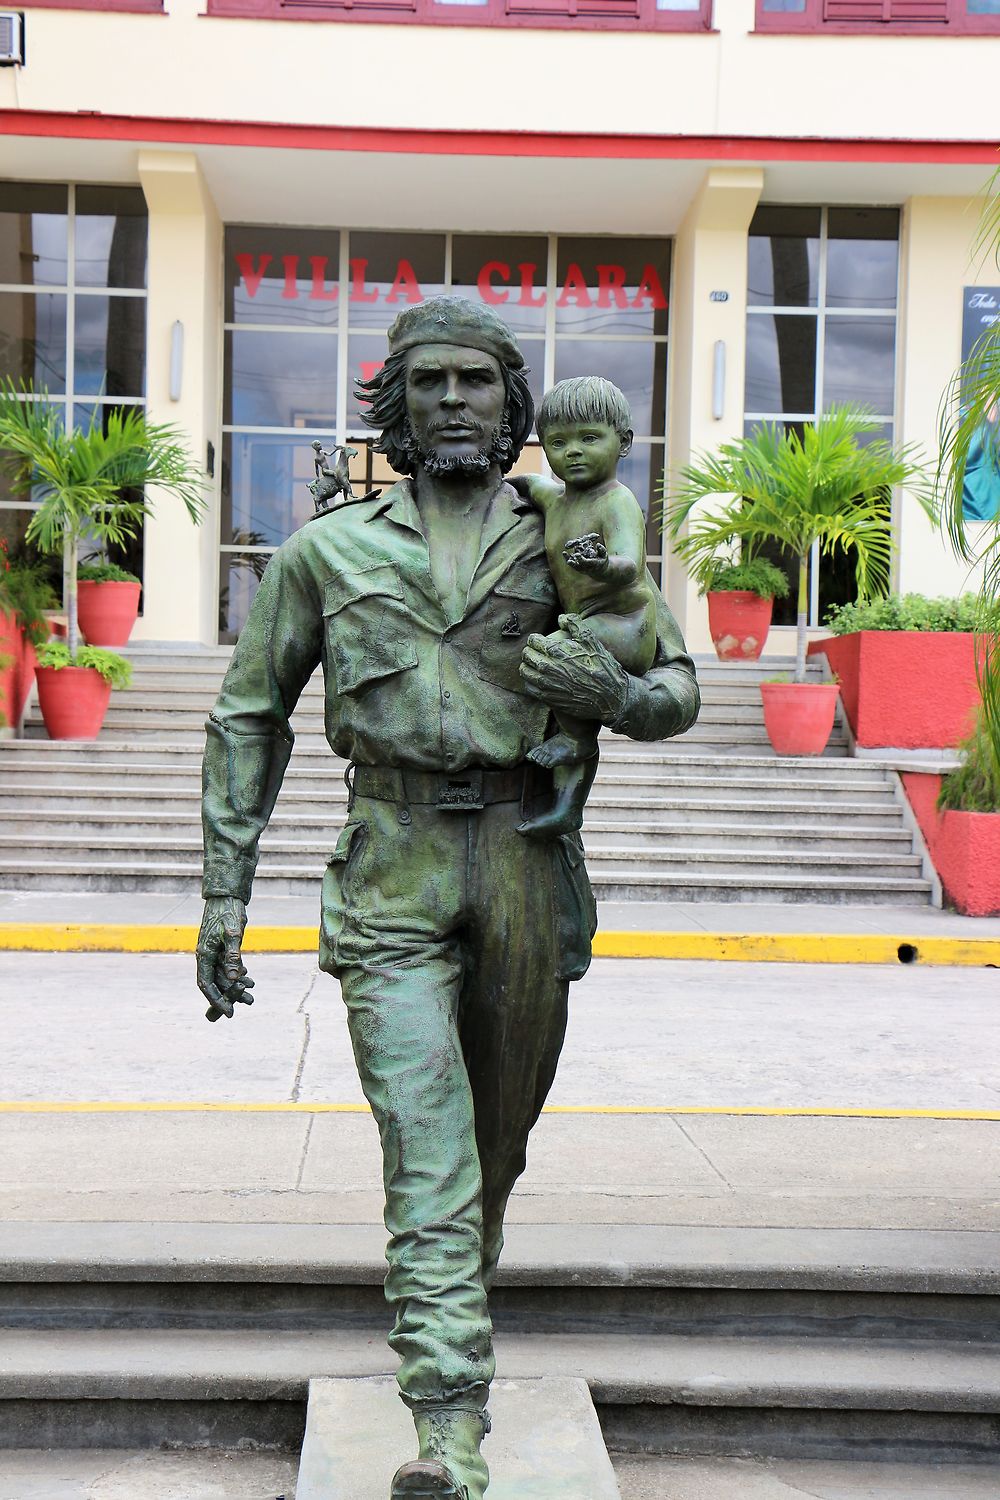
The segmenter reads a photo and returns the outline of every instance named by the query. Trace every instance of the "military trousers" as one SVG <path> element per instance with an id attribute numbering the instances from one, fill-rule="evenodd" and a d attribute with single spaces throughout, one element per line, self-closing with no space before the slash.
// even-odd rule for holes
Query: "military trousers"
<path id="1" fill-rule="evenodd" d="M 500 802 L 469 812 L 358 795 L 324 880 L 320 965 L 340 978 L 360 1080 L 381 1133 L 388 1242 L 385 1293 L 397 1316 L 388 1342 L 399 1357 L 398 1383 L 404 1400 L 412 1406 L 445 1401 L 482 1406 L 495 1369 L 487 1298 L 503 1243 L 503 1216 L 512 1187 L 525 1166 L 527 1140 L 553 1080 L 566 1029 L 568 981 L 586 971 L 596 916 L 578 838 L 531 841 L 515 831 L 524 814 L 519 802 Z"/>

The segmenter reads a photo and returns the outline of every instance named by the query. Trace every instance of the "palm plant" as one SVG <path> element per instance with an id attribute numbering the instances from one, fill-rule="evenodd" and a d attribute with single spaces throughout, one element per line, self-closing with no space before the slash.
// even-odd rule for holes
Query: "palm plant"
<path id="1" fill-rule="evenodd" d="M 940 419 L 940 453 L 937 482 L 945 531 L 959 559 L 982 568 L 976 615 L 976 667 L 980 692 L 979 724 L 965 747 L 967 756 L 976 758 L 980 790 L 973 804 L 981 809 L 989 802 L 1000 812 L 1000 567 L 1000 511 L 974 535 L 967 529 L 965 513 L 966 481 L 974 463 L 982 466 L 1000 488 L 1000 326 L 996 323 L 982 337 L 950 383 L 943 400 Z M 1000 267 L 1000 168 L 990 181 L 973 255 L 992 254 Z M 958 778 L 946 782 L 943 795 L 950 806 L 961 791 Z"/>
<path id="2" fill-rule="evenodd" d="M 762 543 L 777 543 L 794 555 L 797 574 L 797 632 L 795 682 L 805 682 L 809 557 L 816 544 L 822 556 L 845 552 L 853 557 L 858 597 L 867 598 L 888 591 L 893 553 L 890 496 L 895 485 L 908 485 L 926 512 L 934 514 L 934 503 L 921 466 L 912 447 L 896 449 L 884 439 L 863 440 L 881 425 L 865 408 L 845 405 L 832 408 L 815 424 L 804 424 L 802 433 L 774 424 L 762 424 L 752 435 L 721 446 L 716 454 L 702 453 L 680 472 L 680 487 L 664 510 L 664 528 L 700 586 L 710 579 L 721 552 L 738 543 L 743 562 L 752 561 Z M 695 507 L 711 496 L 729 497 L 718 509 L 700 512 Z"/>
<path id="3" fill-rule="evenodd" d="M 195 523 L 204 511 L 203 477 L 190 457 L 176 428 L 149 423 L 140 410 L 112 410 L 101 423 L 67 433 L 61 410 L 48 402 L 45 392 L 37 398 L 9 382 L 0 389 L 0 463 L 17 489 L 36 504 L 25 537 L 43 553 L 62 553 L 64 571 L 64 605 L 67 615 L 67 642 L 71 662 L 76 660 L 79 648 L 77 601 L 77 562 L 81 543 L 97 541 L 102 547 L 117 545 L 136 535 L 145 516 L 153 511 L 143 487 L 148 486 L 178 496 Z"/>

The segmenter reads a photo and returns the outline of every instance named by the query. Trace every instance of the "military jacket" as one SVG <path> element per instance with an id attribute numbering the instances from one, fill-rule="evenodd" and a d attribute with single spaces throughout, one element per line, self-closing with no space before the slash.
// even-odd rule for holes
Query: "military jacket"
<path id="1" fill-rule="evenodd" d="M 556 628 L 559 601 L 545 558 L 542 517 L 506 483 L 500 487 L 484 525 L 479 556 L 461 619 L 449 621 L 432 579 L 427 546 L 410 483 L 402 480 L 379 497 L 350 504 L 307 524 L 276 551 L 267 567 L 208 723 L 204 775 L 205 895 L 234 895 L 248 900 L 260 836 L 273 808 L 294 740 L 289 721 L 301 691 L 320 663 L 325 675 L 325 733 L 334 752 L 356 763 L 433 770 L 515 766 L 546 736 L 548 706 L 522 692 L 518 668 L 527 636 Z M 698 698 L 693 669 L 673 621 L 663 604 L 657 664 L 645 683 L 630 682 L 630 700 L 616 727 L 638 738 L 661 738 L 687 727 L 697 714 Z"/>

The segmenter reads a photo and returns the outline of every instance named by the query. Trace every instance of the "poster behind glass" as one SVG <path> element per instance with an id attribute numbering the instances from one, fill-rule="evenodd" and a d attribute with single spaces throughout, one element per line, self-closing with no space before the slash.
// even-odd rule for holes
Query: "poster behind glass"
<path id="1" fill-rule="evenodd" d="M 966 466 L 963 490 L 963 514 L 966 522 L 987 522 L 997 520 L 1000 515 L 1000 397 L 988 410 L 971 443 Z M 1000 287 L 965 287 L 963 296 L 962 357 L 963 365 L 972 355 L 981 339 L 1000 327 Z"/>

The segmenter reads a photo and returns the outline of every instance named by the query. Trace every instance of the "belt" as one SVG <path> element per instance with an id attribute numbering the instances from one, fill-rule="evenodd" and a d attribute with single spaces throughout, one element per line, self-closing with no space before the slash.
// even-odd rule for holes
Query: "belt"
<path id="1" fill-rule="evenodd" d="M 535 767 L 522 763 L 509 769 L 468 768 L 457 772 L 431 772 L 391 767 L 355 765 L 349 785 L 354 795 L 415 805 L 429 805 L 441 810 L 458 811 L 477 811 L 490 804 L 522 801 L 528 772 Z"/>

